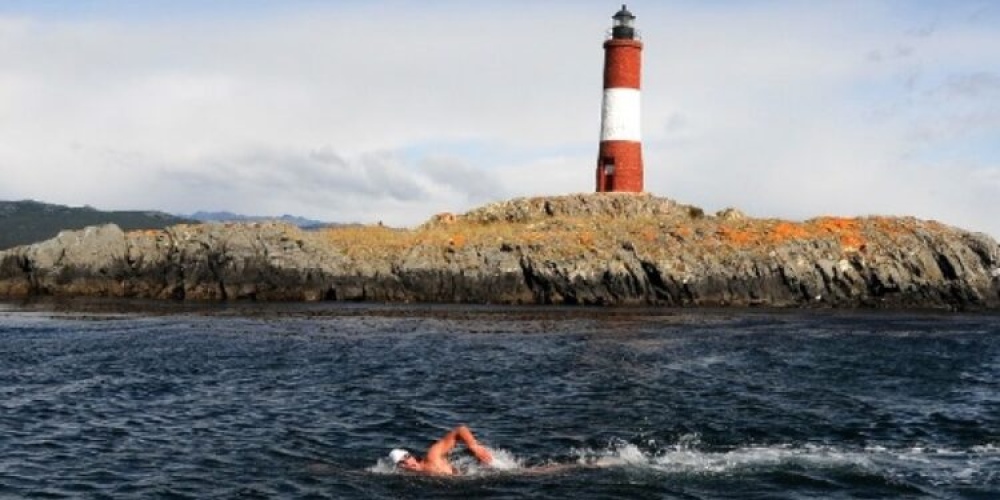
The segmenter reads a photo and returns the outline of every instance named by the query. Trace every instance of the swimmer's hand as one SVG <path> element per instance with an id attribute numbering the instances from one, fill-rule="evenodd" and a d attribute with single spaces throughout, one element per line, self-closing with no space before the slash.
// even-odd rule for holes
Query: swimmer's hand
<path id="1" fill-rule="evenodd" d="M 485 447 L 481 446 L 477 446 L 476 448 L 471 448 L 470 450 L 480 463 L 487 465 L 491 465 L 493 461 L 492 454 Z"/>

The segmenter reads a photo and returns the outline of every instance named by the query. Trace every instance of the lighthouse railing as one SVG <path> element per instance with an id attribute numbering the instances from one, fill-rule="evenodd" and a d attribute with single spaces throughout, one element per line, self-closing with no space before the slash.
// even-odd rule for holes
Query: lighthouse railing
<path id="1" fill-rule="evenodd" d="M 632 40 L 642 40 L 642 38 L 640 30 L 636 28 L 633 28 L 633 35 Z M 610 40 L 610 39 L 614 38 L 613 33 L 613 28 L 606 29 L 606 40 Z"/>

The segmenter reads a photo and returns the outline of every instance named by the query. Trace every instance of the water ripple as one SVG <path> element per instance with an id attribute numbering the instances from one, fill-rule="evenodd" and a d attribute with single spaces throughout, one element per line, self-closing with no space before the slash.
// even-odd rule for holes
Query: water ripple
<path id="1" fill-rule="evenodd" d="M 995 317 L 816 313 L 611 311 L 601 309 L 353 306 L 309 305 L 138 311 L 53 312 L 4 306 L 0 312 L 0 497 L 50 498 L 397 498 L 401 495 L 440 498 L 598 497 L 603 498 L 810 498 L 835 496 L 988 497 L 1000 494 L 1000 411 L 1000 324 Z M 455 456 L 470 475 L 455 480 L 397 474 L 383 458 L 396 445 L 420 451 L 454 424 L 471 424 L 483 441 L 494 447 L 503 467 L 483 470 L 467 457 Z"/>

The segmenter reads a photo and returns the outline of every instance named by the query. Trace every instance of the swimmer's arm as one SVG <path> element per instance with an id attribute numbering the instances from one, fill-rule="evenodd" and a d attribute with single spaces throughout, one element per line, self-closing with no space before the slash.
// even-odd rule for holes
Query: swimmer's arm
<path id="1" fill-rule="evenodd" d="M 446 460 L 446 457 L 456 445 L 457 429 L 449 432 L 443 437 L 431 445 L 428 449 L 426 458 L 433 461 Z"/>
<path id="2" fill-rule="evenodd" d="M 487 464 L 492 461 L 492 456 L 486 448 L 479 444 L 467 426 L 461 425 L 451 431 L 442 438 L 436 442 L 428 449 L 427 458 L 432 460 L 445 459 L 446 455 L 456 446 L 457 441 L 461 440 L 468 448 L 473 455 L 482 463 Z"/>
<path id="3" fill-rule="evenodd" d="M 492 461 L 492 456 L 488 450 L 478 442 L 466 425 L 461 425 L 453 431 L 460 440 L 465 444 L 472 454 L 476 457 L 478 461 L 484 464 L 490 464 Z"/>

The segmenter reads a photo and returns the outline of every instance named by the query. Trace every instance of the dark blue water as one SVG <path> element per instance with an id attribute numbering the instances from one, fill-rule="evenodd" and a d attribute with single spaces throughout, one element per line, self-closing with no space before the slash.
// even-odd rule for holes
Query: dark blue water
<path id="1" fill-rule="evenodd" d="M 668 311 L 584 309 L 350 306 L 336 305 L 136 309 L 121 303 L 127 313 L 0 305 L 0 498 L 511 498 L 1000 498 L 1000 320 L 997 316 L 878 313 Z M 383 457 L 395 445 L 421 450 L 457 423 L 467 423 L 496 454 L 499 470 L 478 470 L 456 479 L 394 473 Z M 554 464 L 567 466 L 544 472 L 533 467 Z M 471 463 L 459 453 L 459 465 Z"/>

